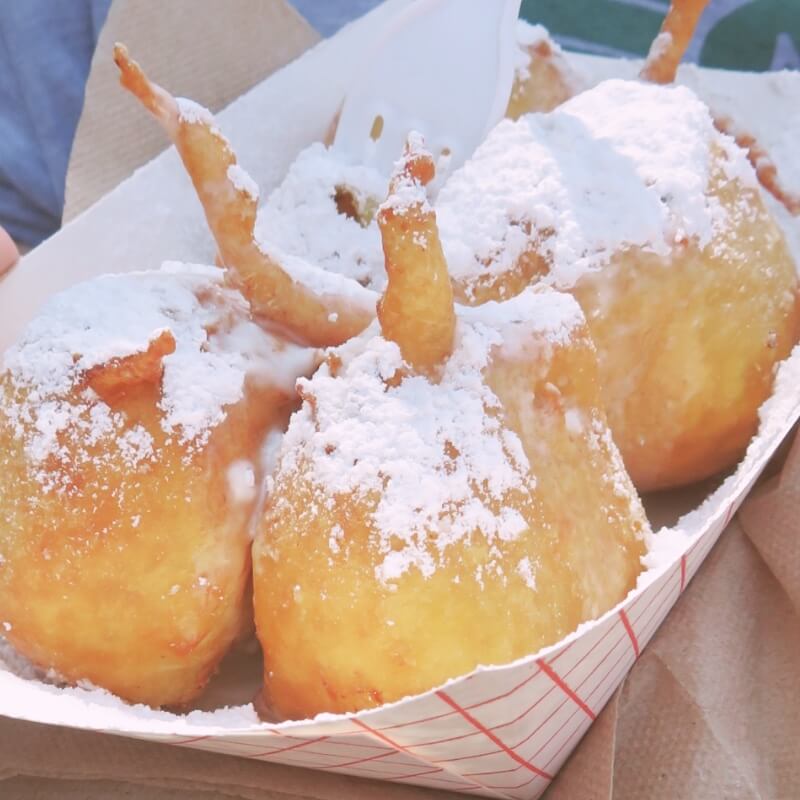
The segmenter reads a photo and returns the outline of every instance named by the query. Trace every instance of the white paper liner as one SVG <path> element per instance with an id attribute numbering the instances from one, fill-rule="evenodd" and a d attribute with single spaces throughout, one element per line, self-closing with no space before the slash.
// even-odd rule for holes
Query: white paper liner
<path id="1" fill-rule="evenodd" d="M 544 790 L 661 623 L 800 414 L 800 349 L 783 365 L 775 397 L 767 405 L 762 428 L 737 471 L 696 510 L 683 518 L 672 532 L 656 535 L 659 566 L 646 572 L 628 598 L 597 621 L 585 624 L 562 642 L 508 666 L 481 669 L 425 694 L 358 715 L 318 717 L 315 721 L 267 725 L 259 722 L 251 706 L 179 715 L 128 706 L 101 690 L 61 689 L 0 669 L 0 714 L 19 719 L 107 732 L 291 765 L 503 798 L 536 798 Z M 0 351 L 9 345 L 44 300 L 54 292 L 97 274 L 158 267 L 163 260 L 210 261 L 215 251 L 190 184 L 173 152 L 168 150 L 24 259 L 24 263 L 0 284 Z M 232 104 L 218 117 L 245 166 L 265 192 L 276 185 L 299 150 L 324 134 L 365 48 L 380 24 L 401 0 L 392 0 L 319 46 Z M 790 96 L 800 108 L 800 76 L 794 73 L 762 76 L 685 68 L 681 74 L 702 96 L 730 113 L 731 98 L 759 97 L 758 133 L 766 147 Z M 637 64 L 583 56 L 573 58 L 590 84 L 609 76 L 631 77 L 637 72 Z"/>

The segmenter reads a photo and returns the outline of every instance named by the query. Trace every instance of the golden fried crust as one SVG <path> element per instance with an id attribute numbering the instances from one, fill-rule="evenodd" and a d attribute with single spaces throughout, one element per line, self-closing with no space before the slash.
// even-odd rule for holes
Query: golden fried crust
<path id="1" fill-rule="evenodd" d="M 517 538 L 491 546 L 480 531 L 447 547 L 440 566 L 427 579 L 414 567 L 386 586 L 376 579 L 376 568 L 383 557 L 376 548 L 376 532 L 372 516 L 380 497 L 337 496 L 328 503 L 306 462 L 279 475 L 262 520 L 254 548 L 255 606 L 257 628 L 265 651 L 265 686 L 259 706 L 277 718 L 306 718 L 323 711 L 342 712 L 373 707 L 430 689 L 481 664 L 502 664 L 536 652 L 613 606 L 634 586 L 644 548 L 640 537 L 646 523 L 616 456 L 599 405 L 594 349 L 585 333 L 574 344 L 534 347 L 525 369 L 498 359 L 485 371 L 485 378 L 504 405 L 500 420 L 520 435 L 532 464 L 531 490 L 510 489 L 500 502 L 482 498 L 498 516 L 504 507 L 519 510 L 529 527 Z M 532 589 L 519 565 L 527 559 L 536 576 Z M 337 525 L 344 531 L 333 547 L 329 540 Z M 566 424 L 565 408 L 574 409 L 573 425 Z"/>
<path id="2" fill-rule="evenodd" d="M 421 371 L 431 369 L 444 362 L 452 352 L 455 327 L 453 292 L 441 243 L 439 239 L 435 213 L 427 202 L 423 189 L 434 177 L 434 165 L 430 154 L 414 151 L 407 147 L 401 168 L 393 178 L 389 194 L 395 193 L 404 183 L 416 188 L 415 201 L 398 208 L 390 204 L 382 206 L 378 214 L 388 280 L 387 290 L 377 305 L 377 313 L 384 336 L 398 344 L 405 360 Z"/>
<path id="3" fill-rule="evenodd" d="M 668 264 L 642 253 L 619 253 L 607 274 L 586 276 L 573 292 L 583 309 L 600 354 L 600 367 L 609 421 L 633 481 L 642 492 L 683 485 L 705 478 L 737 463 L 758 427 L 758 409 L 771 393 L 777 363 L 786 358 L 800 336 L 800 297 L 794 264 L 780 230 L 767 213 L 758 191 L 722 181 L 719 174 L 712 178 L 710 194 L 735 216 L 724 243 L 715 240 L 702 251 L 690 244 L 677 247 Z"/>
<path id="4" fill-rule="evenodd" d="M 254 229 L 257 213 L 258 198 L 231 178 L 230 168 L 238 168 L 236 155 L 205 109 L 196 109 L 187 119 L 182 115 L 178 101 L 164 89 L 149 80 L 139 65 L 131 59 L 125 46 L 119 43 L 114 46 L 114 59 L 120 70 L 120 81 L 162 125 L 178 151 L 204 209 L 209 227 L 216 241 L 221 262 L 232 269 L 236 284 L 247 298 L 257 318 L 270 330 L 280 330 L 290 338 L 315 346 L 328 346 L 341 343 L 362 331 L 373 318 L 372 309 L 359 306 L 347 297 L 320 292 L 295 280 L 276 260 L 265 252 L 255 238 Z"/>
<path id="5" fill-rule="evenodd" d="M 761 185 L 793 216 L 800 216 L 800 194 L 791 191 L 783 183 L 778 168 L 761 142 L 750 132 L 742 128 L 730 117 L 718 115 L 714 119 L 714 123 L 718 130 L 733 137 L 738 145 L 744 149 Z"/>
<path id="6" fill-rule="evenodd" d="M 19 432 L 3 409 L 27 399 L 6 374 L 0 378 L 0 509 L 4 523 L 0 530 L 0 621 L 7 623 L 5 635 L 18 650 L 43 669 L 53 669 L 69 683 L 87 681 L 107 689 L 129 701 L 157 706 L 186 704 L 200 692 L 241 627 L 248 612 L 245 589 L 250 569 L 248 522 L 254 500 L 232 496 L 227 477 L 229 466 L 239 459 L 254 459 L 263 432 L 286 417 L 286 398 L 271 390 L 249 388 L 246 399 L 227 409 L 227 418 L 213 430 L 206 445 L 192 451 L 161 429 L 158 382 L 134 383 L 114 401 L 113 411 L 123 416 L 125 430 L 139 423 L 152 435 L 154 456 L 131 469 L 116 434 L 102 436 L 92 445 L 60 433 L 61 455 L 51 457 L 41 470 L 24 453 Z M 57 483 L 57 488 L 43 491 L 42 480 Z M 75 397 L 63 397 L 63 403 L 75 403 Z"/>
<path id="7" fill-rule="evenodd" d="M 685 485 L 710 476 L 737 463 L 758 426 L 757 410 L 770 394 L 777 363 L 786 358 L 800 336 L 800 308 L 796 270 L 783 235 L 767 211 L 757 190 L 725 177 L 721 152 L 714 148 L 708 196 L 718 202 L 729 222 L 702 251 L 691 241 L 676 244 L 670 257 L 664 258 L 635 249 L 616 253 L 601 271 L 586 273 L 570 291 L 580 304 L 598 350 L 600 375 L 608 420 L 635 486 L 642 492 Z M 537 282 L 548 265 L 532 250 L 509 272 L 470 288 L 478 302 L 514 296 L 526 284 L 534 264 L 533 280 Z M 464 286 L 455 286 L 456 299 L 470 301 Z"/>

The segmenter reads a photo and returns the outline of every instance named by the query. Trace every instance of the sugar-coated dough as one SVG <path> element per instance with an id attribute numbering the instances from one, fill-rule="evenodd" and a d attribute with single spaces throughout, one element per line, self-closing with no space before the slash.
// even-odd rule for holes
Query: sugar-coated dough
<path id="1" fill-rule="evenodd" d="M 800 336 L 800 298 L 795 268 L 782 233 L 766 210 L 759 190 L 727 181 L 719 163 L 711 174 L 708 197 L 718 201 L 733 223 L 725 235 L 701 249 L 693 242 L 675 246 L 669 258 L 628 250 L 615 255 L 603 272 L 586 274 L 571 290 L 585 312 L 598 349 L 606 410 L 614 436 L 636 485 L 643 491 L 687 484 L 712 475 L 737 463 L 758 428 L 758 410 L 771 394 L 777 365 L 788 356 Z"/>
<path id="2" fill-rule="evenodd" d="M 763 197 L 743 151 L 714 128 L 708 110 L 688 89 L 614 80 L 601 84 L 545 115 L 536 114 L 499 124 L 469 162 L 452 176 L 439 195 L 437 206 L 444 245 L 459 300 L 470 304 L 511 297 L 527 285 L 541 281 L 572 293 L 581 305 L 599 353 L 601 379 L 610 425 L 635 484 L 643 491 L 685 484 L 708 476 L 737 462 L 757 426 L 757 409 L 770 394 L 775 364 L 787 356 L 800 333 L 797 274 L 784 237 L 764 205 Z"/>
<path id="3" fill-rule="evenodd" d="M 308 354 L 268 337 L 251 322 L 243 298 L 220 285 L 221 270 L 174 265 L 166 272 L 103 277 L 56 296 L 5 356 L 0 381 L 0 599 L 2 634 L 32 662 L 70 684 L 85 682 L 108 689 L 124 699 L 153 706 L 186 704 L 200 692 L 249 616 L 250 535 L 248 525 L 260 481 L 259 447 L 266 430 L 283 425 L 291 408 L 293 378 L 312 367 Z"/>
<path id="4" fill-rule="evenodd" d="M 454 353 L 438 378 L 410 374 L 395 344 L 377 335 L 376 326 L 336 352 L 301 389 L 305 402 L 291 421 L 254 547 L 255 618 L 265 654 L 265 687 L 260 707 L 280 718 L 306 718 L 323 711 L 340 712 L 372 707 L 429 689 L 482 664 L 502 664 L 537 651 L 612 607 L 634 586 L 644 551 L 645 516 L 611 439 L 600 404 L 595 352 L 577 305 L 566 295 L 529 291 L 512 302 L 465 310 L 458 321 Z"/>

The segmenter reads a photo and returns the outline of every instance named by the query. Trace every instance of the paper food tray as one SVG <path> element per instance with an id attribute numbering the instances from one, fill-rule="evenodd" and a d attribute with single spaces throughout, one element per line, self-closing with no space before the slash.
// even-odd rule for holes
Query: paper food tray
<path id="1" fill-rule="evenodd" d="M 20 677 L 0 664 L 0 714 L 19 719 L 107 732 L 284 764 L 500 798 L 536 798 L 541 794 L 626 674 L 687 585 L 786 434 L 800 416 L 800 348 L 781 368 L 774 396 L 763 409 L 761 430 L 737 471 L 658 543 L 656 562 L 624 602 L 554 646 L 505 667 L 481 668 L 434 691 L 375 710 L 347 716 L 324 715 L 313 721 L 269 725 L 259 722 L 251 705 L 179 715 L 128 706 L 103 691 L 60 688 Z M 0 286 L 0 351 L 5 350 L 48 295 L 99 273 L 154 268 L 167 259 L 213 263 L 215 249 L 195 195 L 174 151 L 159 156 L 31 254 Z M 217 117 L 244 165 L 265 192 L 278 183 L 298 151 L 323 135 L 380 20 L 399 4 L 393 0 L 321 44 L 232 104 Z M 765 76 L 685 68 L 681 76 L 716 108 L 740 116 L 768 147 L 781 148 L 779 114 L 794 97 L 794 107 L 800 107 L 800 75 L 787 73 Z M 593 83 L 610 76 L 630 77 L 637 71 L 634 63 L 575 56 L 574 64 Z M 800 238 L 800 225 L 789 236 Z"/>

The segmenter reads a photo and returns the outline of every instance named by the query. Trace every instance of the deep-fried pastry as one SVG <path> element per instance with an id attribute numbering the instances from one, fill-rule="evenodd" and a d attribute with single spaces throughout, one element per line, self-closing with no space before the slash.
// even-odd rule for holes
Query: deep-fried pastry
<path id="1" fill-rule="evenodd" d="M 259 706 L 265 716 L 295 718 L 368 708 L 426 690 L 482 664 L 504 664 L 554 642 L 620 601 L 636 582 L 647 522 L 608 431 L 600 404 L 595 352 L 578 305 L 567 295 L 529 289 L 510 302 L 456 311 L 433 215 L 421 185 L 433 165 L 417 148 L 409 153 L 379 214 L 389 279 L 377 322 L 364 335 L 333 351 L 312 379 L 300 382 L 304 404 L 291 420 L 254 547 L 254 600 L 258 633 L 265 653 L 264 689 Z"/>
<path id="2" fill-rule="evenodd" d="M 167 271 L 103 277 L 74 287 L 52 299 L 3 358 L 0 382 L 0 618 L 4 636 L 33 663 L 72 684 L 89 681 L 127 700 L 156 706 L 185 704 L 199 693 L 249 616 L 246 588 L 250 572 L 250 520 L 260 480 L 259 449 L 267 431 L 283 428 L 294 403 L 294 378 L 313 369 L 314 353 L 267 335 L 251 321 L 248 306 L 237 292 L 224 288 L 218 268 L 172 265 Z"/>
<path id="3" fill-rule="evenodd" d="M 440 192 L 437 207 L 445 250 L 459 300 L 474 303 L 514 296 L 525 286 L 539 281 L 573 293 L 581 305 L 599 352 L 601 377 L 609 422 L 635 484 L 641 491 L 679 485 L 711 475 L 735 462 L 756 430 L 758 408 L 771 392 L 774 367 L 797 341 L 799 321 L 797 275 L 783 235 L 766 210 L 755 177 L 742 152 L 730 139 L 717 133 L 706 107 L 686 88 L 611 80 L 570 100 L 551 113 L 502 122 Z"/>

